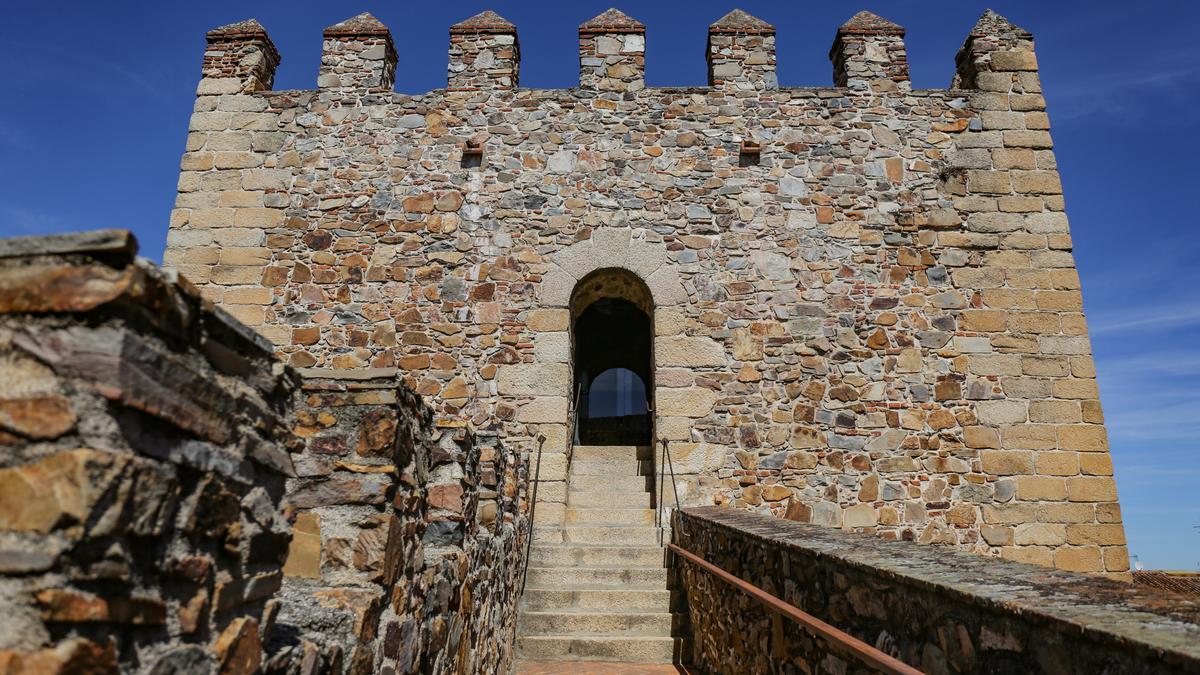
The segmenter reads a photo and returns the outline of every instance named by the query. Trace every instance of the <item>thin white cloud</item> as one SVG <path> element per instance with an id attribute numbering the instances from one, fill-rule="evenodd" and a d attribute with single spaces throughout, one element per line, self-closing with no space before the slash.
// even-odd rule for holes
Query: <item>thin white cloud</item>
<path id="1" fill-rule="evenodd" d="M 1089 331 L 1094 335 L 1150 327 L 1169 328 L 1200 323 L 1200 301 L 1179 305 L 1167 306 L 1141 312 L 1138 316 L 1106 316 L 1104 312 L 1098 316 L 1094 314 L 1089 323 Z"/>

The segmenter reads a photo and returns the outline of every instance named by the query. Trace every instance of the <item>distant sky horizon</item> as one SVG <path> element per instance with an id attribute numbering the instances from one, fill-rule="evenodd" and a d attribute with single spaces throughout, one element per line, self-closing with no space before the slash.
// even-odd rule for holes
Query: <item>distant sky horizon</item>
<path id="1" fill-rule="evenodd" d="M 904 25 L 914 87 L 947 87 L 954 72 L 954 53 L 987 5 L 1034 34 L 1062 177 L 1130 550 L 1147 568 L 1200 570 L 1200 499 L 1194 491 L 1200 476 L 1197 424 L 1200 419 L 1200 353 L 1189 347 L 1200 326 L 1200 239 L 1193 230 L 1200 179 L 1200 63 L 1200 3 L 1167 0 L 1154 3 L 914 0 L 812 3 L 724 0 L 629 0 L 616 6 L 647 25 L 647 79 L 650 86 L 704 85 L 706 26 L 736 6 L 777 25 L 779 73 L 782 86 L 828 86 L 832 78 L 827 53 L 837 27 L 862 8 Z M 11 2 L 0 30 L 0 91 L 0 237 L 112 227 L 134 230 L 144 256 L 160 261 L 207 30 L 253 16 L 264 24 L 283 56 L 275 89 L 314 89 L 324 27 L 368 10 L 392 28 L 399 55 L 397 91 L 413 94 L 445 86 L 449 25 L 485 9 L 494 9 L 518 26 L 522 54 L 521 85 L 539 88 L 574 86 L 578 80 L 576 26 L 611 6 L 613 0 L 424 3 L 213 0 L 200 3 L 137 2 Z"/>

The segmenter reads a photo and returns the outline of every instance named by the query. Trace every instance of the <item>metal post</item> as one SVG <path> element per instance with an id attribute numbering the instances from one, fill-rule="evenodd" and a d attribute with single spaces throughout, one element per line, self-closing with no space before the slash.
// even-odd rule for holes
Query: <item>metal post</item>
<path id="1" fill-rule="evenodd" d="M 526 554 L 523 567 L 521 587 L 521 595 L 523 595 L 525 588 L 531 548 L 533 537 L 534 519 L 536 511 L 538 485 L 540 481 L 540 466 L 542 455 L 542 449 L 547 437 L 543 434 L 539 434 L 538 439 L 538 450 L 536 459 L 534 479 L 532 493 L 532 499 L 529 512 L 529 522 L 527 539 Z"/>

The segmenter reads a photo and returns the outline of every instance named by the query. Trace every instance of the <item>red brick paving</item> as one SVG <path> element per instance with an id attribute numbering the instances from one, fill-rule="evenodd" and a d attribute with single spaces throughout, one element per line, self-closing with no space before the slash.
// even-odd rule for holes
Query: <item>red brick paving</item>
<path id="1" fill-rule="evenodd" d="M 672 675 L 688 674 L 696 675 L 697 671 L 691 670 L 683 666 L 667 664 L 608 663 L 596 662 L 579 662 L 519 662 L 516 667 L 516 675 Z"/>

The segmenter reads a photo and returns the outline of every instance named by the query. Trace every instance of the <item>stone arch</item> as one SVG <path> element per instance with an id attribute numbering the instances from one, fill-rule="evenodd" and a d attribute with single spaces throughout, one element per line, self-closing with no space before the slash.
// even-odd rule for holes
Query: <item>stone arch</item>
<path id="1" fill-rule="evenodd" d="M 574 440 L 584 445 L 647 446 L 651 444 L 652 425 L 651 406 L 654 383 L 654 300 L 647 284 L 633 272 L 621 267 L 604 267 L 591 272 L 574 284 L 569 304 L 572 387 L 571 394 L 577 405 L 577 421 L 574 431 Z M 594 397 L 593 384 L 598 376 L 612 369 L 631 371 L 643 386 L 641 397 L 627 389 L 629 411 L 618 413 L 593 409 L 592 402 L 604 399 Z"/>
<path id="2" fill-rule="evenodd" d="M 594 230 L 591 238 L 571 245 L 553 254 L 550 259 L 550 268 L 544 276 L 538 289 L 539 304 L 544 307 L 568 307 L 575 284 L 595 271 L 606 268 L 616 268 L 626 270 L 642 280 L 650 291 L 655 309 L 662 309 L 688 303 L 688 294 L 677 271 L 667 263 L 666 247 L 661 243 L 654 243 L 632 238 L 632 229 L 622 227 L 603 227 Z"/>

